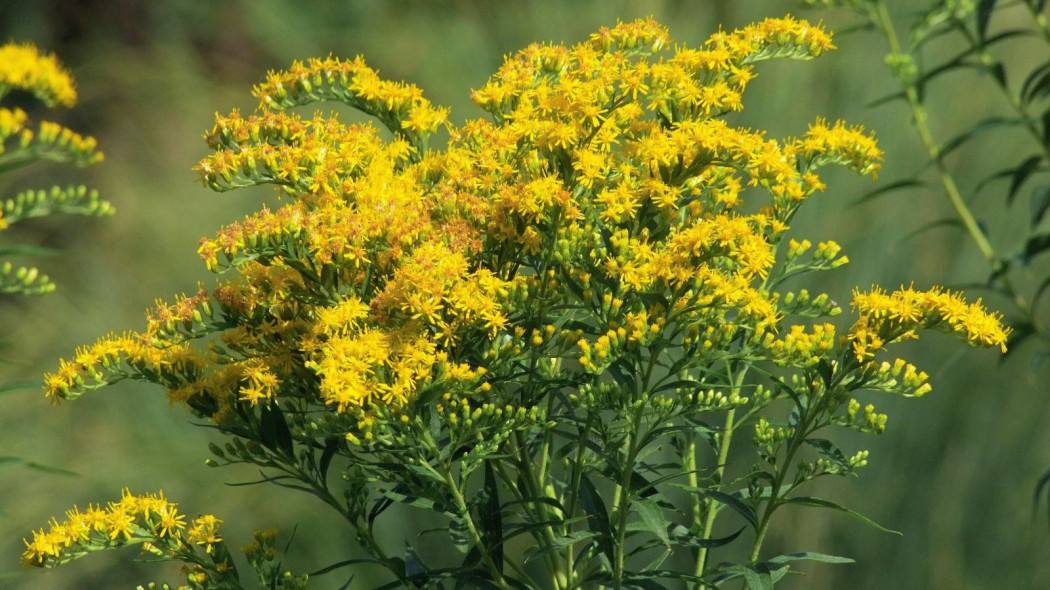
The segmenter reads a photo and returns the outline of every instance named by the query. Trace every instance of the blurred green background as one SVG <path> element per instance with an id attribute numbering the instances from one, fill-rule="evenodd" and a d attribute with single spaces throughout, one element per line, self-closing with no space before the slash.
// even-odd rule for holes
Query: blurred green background
<path id="1" fill-rule="evenodd" d="M 363 56 L 387 78 L 414 81 L 435 103 L 451 106 L 454 122 L 481 115 L 469 102 L 469 89 L 479 87 L 507 54 L 533 41 L 577 42 L 602 25 L 651 14 L 669 27 L 675 39 L 697 45 L 721 24 L 727 28 L 790 12 L 845 30 L 854 21 L 846 14 L 800 10 L 794 2 L 738 0 L 720 2 L 595 0 L 579 1 L 286 1 L 0 0 L 0 40 L 30 41 L 58 54 L 79 81 L 80 103 L 73 111 L 46 114 L 98 140 L 108 159 L 90 170 L 34 167 L 0 180 L 0 193 L 73 181 L 96 187 L 118 208 L 117 216 L 105 219 L 54 218 L 4 234 L 4 239 L 63 248 L 63 256 L 36 261 L 60 286 L 56 293 L 40 298 L 0 299 L 0 382 L 37 379 L 76 347 L 108 332 L 140 328 L 153 299 L 196 289 L 197 280 L 211 281 L 195 253 L 198 239 L 256 209 L 271 196 L 268 190 L 217 195 L 201 187 L 192 168 L 207 151 L 201 138 L 216 111 L 254 108 L 249 89 L 268 71 L 309 56 Z M 851 555 L 854 566 L 806 566 L 807 575 L 785 582 L 787 588 L 919 589 L 1050 588 L 1050 535 L 1045 504 L 1034 514 L 1032 496 L 1037 479 L 1050 467 L 1050 409 L 1046 366 L 1033 368 L 1034 347 L 1023 347 L 1003 363 L 994 351 L 963 350 L 947 338 L 932 336 L 909 348 L 912 360 L 931 374 L 935 392 L 922 400 L 872 399 L 891 419 L 885 436 L 847 442 L 871 448 L 871 465 L 859 480 L 835 482 L 828 494 L 904 535 L 886 535 L 844 516 L 803 509 L 783 513 L 768 547 Z M 176 566 L 139 563 L 137 550 L 105 553 L 50 572 L 20 571 L 21 538 L 70 506 L 117 497 L 123 485 L 138 493 L 161 488 L 190 514 L 207 511 L 225 518 L 227 537 L 235 547 L 249 541 L 254 527 L 276 526 L 287 532 L 299 524 L 287 564 L 302 573 L 353 556 L 353 540 L 329 523 L 322 504 L 304 495 L 269 487 L 229 488 L 226 483 L 254 479 L 251 470 L 211 470 L 203 464 L 213 432 L 194 425 L 186 410 L 169 407 L 161 390 L 127 383 L 51 408 L 35 389 L 0 394 L 0 453 L 75 471 L 75 478 L 9 464 L 0 466 L 0 587 L 24 589 L 130 588 L 150 580 L 178 581 Z M 845 173 L 827 173 L 828 190 L 797 219 L 795 236 L 840 241 L 853 263 L 816 281 L 835 298 L 846 301 L 853 285 L 964 285 L 984 280 L 987 267 L 967 238 L 952 230 L 912 231 L 949 213 L 946 200 L 936 192 L 900 192 L 857 206 L 856 199 L 878 185 Z M 864 124 L 876 131 L 887 156 L 880 183 L 908 177 L 925 161 L 901 104 L 871 109 L 864 105 L 894 89 L 882 63 L 882 38 L 860 32 L 837 36 L 840 49 L 814 62 L 764 62 L 735 122 L 781 135 L 798 134 L 818 115 Z M 957 74 L 937 82 L 929 97 L 935 130 L 944 138 L 960 125 L 1003 110 L 1004 102 L 976 74 Z M 991 135 L 953 154 L 950 164 L 967 184 L 1005 163 L 1021 161 L 1026 149 L 1008 137 Z M 992 190 L 973 205 L 1001 246 L 1010 245 L 1021 218 Z M 1019 44 L 1004 48 L 1024 64 L 1045 58 Z M 341 586 L 342 572 L 318 579 L 317 588 Z M 362 568 L 351 587 L 371 588 L 371 572 Z M 392 547 L 400 541 L 398 522 L 389 521 Z M 1032 282 L 1050 271 L 1035 267 Z"/>

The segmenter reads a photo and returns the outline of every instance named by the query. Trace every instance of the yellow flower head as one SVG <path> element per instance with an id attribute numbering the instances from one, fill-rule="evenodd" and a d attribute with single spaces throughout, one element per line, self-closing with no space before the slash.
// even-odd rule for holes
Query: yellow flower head
<path id="1" fill-rule="evenodd" d="M 70 107 L 74 105 L 77 97 L 72 78 L 53 55 L 40 52 L 36 47 L 28 43 L 24 44 L 8 43 L 0 47 L 0 98 L 11 88 L 26 90 L 50 106 L 61 106 Z"/>

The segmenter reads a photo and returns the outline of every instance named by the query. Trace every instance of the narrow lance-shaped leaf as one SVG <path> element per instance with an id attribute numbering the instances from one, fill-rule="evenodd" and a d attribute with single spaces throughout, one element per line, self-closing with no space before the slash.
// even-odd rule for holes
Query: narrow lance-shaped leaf
<path id="1" fill-rule="evenodd" d="M 867 202 L 892 192 L 915 187 L 922 187 L 928 184 L 916 178 L 909 178 L 886 184 L 866 193 L 854 201 L 850 206 L 856 206 Z"/>
<path id="2" fill-rule="evenodd" d="M 501 572 L 503 568 L 503 527 L 498 485 L 492 466 L 491 461 L 484 461 L 484 495 L 483 502 L 478 506 L 483 541 L 493 560 Z"/>
<path id="3" fill-rule="evenodd" d="M 612 540 L 612 533 L 608 513 L 600 495 L 587 475 L 583 474 L 580 479 L 580 505 L 588 517 L 588 526 L 591 531 L 597 534 L 597 544 L 602 555 L 607 559 L 610 565 L 614 559 L 614 548 Z"/>
<path id="4" fill-rule="evenodd" d="M 997 0 L 980 0 L 976 13 L 978 38 L 983 42 L 986 39 L 988 28 Z"/>
<path id="5" fill-rule="evenodd" d="M 1023 103 L 1027 105 L 1050 94 L 1050 61 L 1047 61 L 1037 67 L 1030 72 L 1022 84 L 1019 95 Z"/>
<path id="6" fill-rule="evenodd" d="M 809 507 L 827 508 L 844 513 L 865 523 L 883 532 L 901 535 L 900 532 L 884 527 L 867 517 L 859 513 L 830 501 L 813 497 L 805 497 L 799 496 L 785 499 L 781 501 L 781 504 L 791 504 Z"/>
<path id="7" fill-rule="evenodd" d="M 1033 191 L 1029 203 L 1030 215 L 1029 224 L 1030 228 L 1034 228 L 1041 223 L 1047 211 L 1050 210 L 1050 184 L 1037 186 Z"/>

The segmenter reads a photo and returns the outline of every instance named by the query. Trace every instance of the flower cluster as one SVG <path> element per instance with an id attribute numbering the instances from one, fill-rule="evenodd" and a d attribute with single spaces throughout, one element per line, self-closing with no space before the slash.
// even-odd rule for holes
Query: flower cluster
<path id="1" fill-rule="evenodd" d="M 448 149 L 427 152 L 418 141 L 444 120 L 414 86 L 383 82 L 360 60 L 316 59 L 273 74 L 255 90 L 262 102 L 257 114 L 219 116 L 207 140 L 215 151 L 198 166 L 204 183 L 219 191 L 268 182 L 293 199 L 277 210 L 265 209 L 201 242 L 199 251 L 210 269 L 236 269 L 241 276 L 152 312 L 147 332 L 103 339 L 48 376 L 48 396 L 55 400 L 127 376 L 166 384 L 175 399 L 221 423 L 243 412 L 239 409 L 297 396 L 343 414 L 381 404 L 401 408 L 429 388 L 471 390 L 534 349 L 561 356 L 600 376 L 626 354 L 681 333 L 687 354 L 714 354 L 741 334 L 777 363 L 807 367 L 841 350 L 834 326 L 782 325 L 788 309 L 798 313 L 802 299 L 770 290 L 778 246 L 796 209 L 824 185 L 814 171 L 830 162 L 873 174 L 882 155 L 863 128 L 818 119 L 800 139 L 776 140 L 728 124 L 718 116 L 742 108 L 741 98 L 757 61 L 772 57 L 810 58 L 832 46 L 825 31 L 789 17 L 715 35 L 700 49 L 668 46 L 668 32 L 650 19 L 601 30 L 579 46 L 532 45 L 510 58 L 472 98 L 495 118 L 452 128 Z M 933 327 L 932 313 L 970 342 L 1001 346 L 1006 336 L 996 319 L 968 307 L 960 314 L 958 297 L 935 290 L 925 299 L 886 309 L 875 292 L 854 302 L 861 315 L 848 339 L 860 359 L 919 328 Z M 309 119 L 283 109 L 316 100 L 340 100 L 372 114 L 401 134 L 385 143 L 370 124 L 347 125 L 320 112 Z M 788 257 L 793 271 L 835 267 L 846 262 L 835 243 L 821 243 L 810 262 L 798 261 L 811 242 L 791 240 Z M 742 212 L 748 186 L 763 189 L 767 200 L 757 213 Z M 823 295 L 807 305 L 819 313 L 838 313 Z M 204 351 L 191 341 L 210 332 L 222 335 Z M 556 320 L 546 309 L 575 309 L 571 316 Z M 293 385 L 309 373 L 317 380 L 306 389 Z"/>
<path id="2" fill-rule="evenodd" d="M 0 93 L 1 98 L 9 89 L 22 89 L 32 93 L 50 107 L 59 106 L 71 107 L 75 104 L 77 96 L 71 76 L 53 55 L 41 53 L 36 47 L 30 44 L 9 43 L 0 47 Z"/>
<path id="3" fill-rule="evenodd" d="M 424 584 L 383 551 L 372 535 L 374 519 L 394 501 L 432 509 L 453 521 L 449 533 L 458 546 L 473 548 L 459 582 L 530 588 L 527 572 L 504 568 L 501 535 L 530 534 L 567 587 L 622 586 L 629 577 L 626 539 L 636 510 L 660 547 L 699 547 L 697 573 L 742 576 L 705 567 L 718 500 L 729 497 L 722 464 L 699 467 L 698 432 L 725 459 L 739 408 L 766 471 L 752 471 L 732 506 L 756 529 L 756 556 L 770 517 L 790 490 L 821 474 L 848 474 L 867 463 L 863 450 L 848 457 L 814 432 L 831 425 L 881 433 L 887 418 L 854 399 L 863 390 L 918 396 L 927 391 L 926 374 L 906 362 L 875 364 L 874 352 L 921 329 L 941 329 L 977 346 L 1003 346 L 1007 334 L 995 316 L 947 291 L 854 294 L 857 320 L 847 332 L 825 320 L 843 312 L 829 295 L 779 291 L 785 279 L 847 263 L 837 243 L 788 238 L 794 214 L 825 186 L 816 172 L 830 163 L 874 175 L 882 156 L 871 135 L 860 127 L 817 119 L 800 137 L 780 140 L 728 123 L 722 115 L 740 110 L 757 62 L 772 57 L 811 59 L 833 46 L 822 28 L 788 17 L 713 35 L 700 49 L 673 45 L 666 30 L 651 20 L 622 23 L 572 47 L 535 44 L 510 57 L 472 99 L 491 116 L 451 127 L 445 149 L 428 149 L 426 137 L 445 122 L 445 111 L 431 106 L 414 86 L 383 81 L 360 60 L 316 59 L 270 75 L 255 91 L 262 103 L 255 114 L 218 116 L 207 141 L 213 152 L 197 167 L 205 184 L 218 191 L 270 183 L 285 200 L 277 210 L 264 209 L 202 241 L 198 252 L 209 269 L 228 274 L 215 289 L 157 304 L 143 333 L 101 339 L 47 377 L 46 393 L 58 401 L 127 377 L 153 382 L 234 438 L 224 449 L 212 449 L 222 462 L 277 468 L 340 511 L 367 552 L 405 587 Z M 663 506 L 646 496 L 682 476 L 698 491 L 691 527 L 662 526 Z M 386 142 L 372 124 L 344 124 L 334 115 L 303 116 L 286 109 L 322 100 L 337 100 L 373 115 L 395 135 Z M 611 514 L 597 500 L 590 478 L 606 477 L 616 491 Z M 344 503 L 330 491 L 327 474 L 337 456 L 343 461 Z M 657 448 L 676 448 L 678 462 L 645 462 Z M 791 423 L 779 423 L 771 404 L 794 404 Z M 724 429 L 716 431 L 701 414 L 723 413 Z M 480 483 L 470 477 L 484 466 L 484 494 L 468 499 Z M 802 448 L 815 448 L 819 458 L 801 461 Z"/>
<path id="4" fill-rule="evenodd" d="M 86 166 L 102 160 L 102 153 L 97 151 L 97 143 L 94 138 L 82 136 L 56 123 L 45 121 L 40 123 L 36 130 L 30 128 L 27 114 L 21 109 L 0 108 L 0 160 L 4 163 L 23 161 L 44 155 L 49 159 L 72 162 L 79 166 Z M 71 107 L 75 104 L 77 95 L 71 77 L 54 56 L 40 53 L 37 48 L 29 44 L 9 43 L 0 47 L 0 101 L 11 90 L 23 90 L 31 93 L 50 107 L 60 106 Z"/>
<path id="5" fill-rule="evenodd" d="M 71 163 L 77 166 L 89 166 L 104 159 L 94 138 L 81 135 L 52 121 L 42 121 L 34 125 L 25 110 L 0 106 L 0 171 L 6 171 L 46 160 Z M 76 102 L 76 93 L 71 76 L 52 55 L 44 54 L 30 44 L 8 43 L 0 46 L 0 102 L 14 89 L 30 93 L 50 107 L 72 107 Z M 49 190 L 25 190 L 10 198 L 0 200 L 0 232 L 23 220 L 58 213 L 100 216 L 113 214 L 113 208 L 94 191 L 81 186 L 54 187 Z M 19 267 L 4 261 L 0 266 L 0 293 L 40 294 L 53 290 L 55 284 L 33 267 Z"/>
<path id="6" fill-rule="evenodd" d="M 188 521 L 186 515 L 179 512 L 177 504 L 167 500 L 162 492 L 155 494 L 135 495 L 125 488 L 120 500 L 105 505 L 89 505 L 83 512 L 75 506 L 66 512 L 64 521 L 53 520 L 48 529 L 34 531 L 32 540 L 27 540 L 22 559 L 23 563 L 36 566 L 53 565 L 73 560 L 91 551 L 131 544 L 148 544 L 146 549 L 167 554 L 188 550 L 195 546 L 203 547 L 206 553 L 211 553 L 215 545 L 222 540 L 217 528 L 221 521 L 212 515 L 205 514 Z"/>
<path id="7" fill-rule="evenodd" d="M 262 109 L 281 109 L 323 100 L 339 100 L 374 116 L 389 127 L 391 131 L 418 146 L 447 121 L 448 109 L 435 107 L 422 96 L 422 90 L 414 85 L 384 80 L 359 57 L 351 62 L 329 57 L 325 59 L 310 59 L 306 63 L 296 62 L 286 71 L 270 73 L 264 83 L 255 87 L 254 93 L 260 100 Z"/>
<path id="8" fill-rule="evenodd" d="M 860 316 L 850 331 L 850 339 L 857 357 L 862 360 L 870 357 L 886 344 L 915 337 L 917 329 L 935 329 L 955 334 L 974 345 L 999 347 L 1005 353 L 1009 329 L 1003 327 L 1000 314 L 986 312 L 980 301 L 970 304 L 960 295 L 940 288 L 934 288 L 927 291 L 916 291 L 912 287 L 902 288 L 889 294 L 877 286 L 867 292 L 855 291 L 852 305 Z"/>

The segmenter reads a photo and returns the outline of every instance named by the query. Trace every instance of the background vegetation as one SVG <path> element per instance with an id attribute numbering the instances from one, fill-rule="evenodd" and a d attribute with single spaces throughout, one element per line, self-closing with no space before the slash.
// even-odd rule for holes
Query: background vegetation
<path id="1" fill-rule="evenodd" d="M 45 298 L 0 299 L 0 383 L 38 378 L 78 344 L 91 342 L 103 333 L 142 327 L 142 312 L 156 298 L 194 289 L 198 280 L 211 281 L 195 253 L 197 240 L 272 198 L 268 190 L 217 195 L 201 187 L 192 168 L 207 151 L 201 138 L 216 111 L 254 108 L 249 88 L 269 70 L 309 56 L 361 54 L 388 79 L 405 79 L 420 85 L 435 104 L 451 106 L 454 122 L 481 115 L 469 102 L 469 89 L 480 87 L 506 54 L 537 40 L 576 42 L 604 24 L 651 14 L 670 28 L 674 38 L 698 42 L 721 24 L 728 29 L 787 12 L 826 21 L 840 49 L 812 63 L 765 63 L 748 92 L 744 123 L 781 136 L 803 132 L 801 125 L 819 114 L 873 127 L 887 155 L 880 184 L 912 176 L 926 159 L 900 102 L 874 109 L 864 105 L 896 88 L 884 65 L 882 39 L 862 32 L 844 33 L 856 20 L 847 13 L 801 10 L 797 3 L 750 0 L 709 2 L 616 0 L 488 2 L 484 0 L 300 3 L 260 0 L 142 2 L 133 0 L 3 0 L 0 4 L 0 39 L 29 41 L 58 54 L 79 81 L 79 107 L 55 118 L 99 140 L 107 162 L 86 170 L 33 167 L 0 180 L 0 195 L 28 186 L 75 181 L 95 186 L 119 211 L 112 219 L 51 219 L 16 234 L 19 242 L 61 247 L 65 256 L 37 262 L 60 286 Z M 1050 463 L 1050 366 L 1032 363 L 1038 347 L 1029 342 L 1001 363 L 993 353 L 963 352 L 932 336 L 908 356 L 931 374 L 934 393 L 916 403 L 884 398 L 879 409 L 891 415 L 886 435 L 865 441 L 873 453 L 860 482 L 838 482 L 833 495 L 904 536 L 884 534 L 838 515 L 799 510 L 771 533 L 813 550 L 855 557 L 856 565 L 812 567 L 810 576 L 786 582 L 787 588 L 930 588 L 1050 588 L 1047 508 L 1034 515 L 1031 494 Z M 270 487 L 229 488 L 225 483 L 254 479 L 252 471 L 213 471 L 203 465 L 211 432 L 191 424 L 187 412 L 168 408 L 160 391 L 131 382 L 75 404 L 49 408 L 36 389 L 0 393 L 0 457 L 13 456 L 74 471 L 75 477 L 0 462 L 0 573 L 0 586 L 18 588 L 132 587 L 151 579 L 176 579 L 148 564 L 133 564 L 135 551 L 109 553 L 53 571 L 20 573 L 21 537 L 66 506 L 114 497 L 124 484 L 139 492 L 162 488 L 190 514 L 205 510 L 223 517 L 233 546 L 250 541 L 252 528 L 274 525 L 288 532 L 300 525 L 288 556 L 301 572 L 351 555 L 355 543 L 326 527 L 320 504 L 303 495 Z M 844 173 L 827 173 L 829 191 L 796 222 L 799 235 L 840 241 L 853 263 L 821 278 L 827 291 L 845 300 L 851 286 L 896 285 L 907 277 L 922 277 L 915 287 L 971 285 L 985 281 L 988 267 L 967 237 L 950 227 L 915 233 L 923 225 L 951 214 L 946 200 L 934 192 L 896 192 L 858 205 L 860 196 L 880 186 Z M 928 90 L 932 126 L 946 138 L 958 124 L 1009 111 L 1009 105 L 975 71 L 946 75 Z M 951 153 L 949 164 L 969 186 L 1006 163 L 1023 160 L 1025 149 L 993 131 Z M 971 204 L 984 224 L 1009 236 L 1013 217 L 994 186 Z M 998 49 L 1023 63 L 1043 60 L 1006 41 Z M 361 570 L 351 587 L 369 588 L 368 570 Z M 338 587 L 346 578 L 333 574 L 318 583 Z M 400 531 L 390 530 L 389 544 L 398 547 Z M 954 48 L 947 44 L 931 50 L 949 56 Z M 1048 275 L 1037 259 L 1033 276 Z M 1014 17 L 1004 11 L 994 27 Z M 1013 206 L 1028 208 L 1025 194 Z"/>

